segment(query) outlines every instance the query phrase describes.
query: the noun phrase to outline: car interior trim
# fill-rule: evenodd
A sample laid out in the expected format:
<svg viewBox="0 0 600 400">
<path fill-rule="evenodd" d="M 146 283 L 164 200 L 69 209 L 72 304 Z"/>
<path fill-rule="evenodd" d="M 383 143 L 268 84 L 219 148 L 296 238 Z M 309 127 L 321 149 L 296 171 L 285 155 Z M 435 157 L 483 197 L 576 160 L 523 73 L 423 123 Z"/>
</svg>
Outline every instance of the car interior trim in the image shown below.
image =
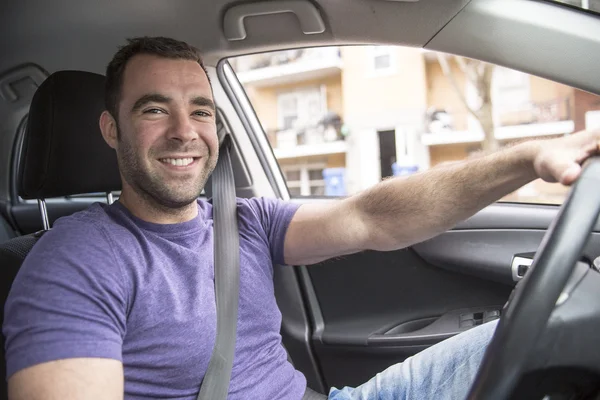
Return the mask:
<svg viewBox="0 0 600 400">
<path fill-rule="evenodd" d="M 597 78 L 597 69 L 583 67 L 587 65 L 600 65 L 600 26 L 597 15 L 592 14 L 551 2 L 526 0 L 473 0 L 424 46 L 426 49 L 464 56 L 485 61 L 560 82 L 564 84 L 594 93 L 600 93 L 600 82 Z"/>
<path fill-rule="evenodd" d="M 277 162 L 274 157 L 272 150 L 270 152 L 270 158 L 265 150 L 269 146 L 268 143 L 262 143 L 267 140 L 256 115 L 250 104 L 245 92 L 228 62 L 224 59 L 217 67 L 218 76 L 222 86 L 234 108 L 236 110 L 260 161 L 264 171 L 277 197 L 285 200 L 289 200 L 289 193 Z M 279 170 L 279 174 L 272 173 Z"/>
<path fill-rule="evenodd" d="M 287 13 L 292 13 L 296 15 L 299 21 L 303 34 L 308 35 L 323 33 L 326 29 L 321 15 L 316 7 L 310 2 L 303 0 L 284 0 L 275 2 L 271 1 L 264 1 L 252 3 L 237 4 L 229 8 L 225 13 L 223 20 L 223 28 L 225 37 L 230 41 L 243 40 L 247 37 L 246 29 L 244 25 L 245 18 L 264 15 Z"/>
</svg>

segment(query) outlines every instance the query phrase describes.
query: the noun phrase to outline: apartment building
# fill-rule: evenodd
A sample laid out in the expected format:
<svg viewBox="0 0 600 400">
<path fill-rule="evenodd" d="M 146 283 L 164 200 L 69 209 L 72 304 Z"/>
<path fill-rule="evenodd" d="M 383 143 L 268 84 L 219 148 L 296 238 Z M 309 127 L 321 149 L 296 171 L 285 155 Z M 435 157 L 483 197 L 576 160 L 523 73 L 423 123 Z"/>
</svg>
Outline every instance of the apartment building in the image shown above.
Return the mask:
<svg viewBox="0 0 600 400">
<path fill-rule="evenodd" d="M 275 154 L 286 177 L 292 195 L 325 195 L 324 170 L 335 168 L 345 168 L 348 148 L 342 132 L 343 99 L 342 86 L 342 59 L 339 48 L 334 47 L 297 50 L 240 57 L 235 60 L 233 64 L 264 129 L 274 149 Z"/>
<path fill-rule="evenodd" d="M 274 149 L 293 195 L 351 194 L 364 189 L 391 175 L 424 170 L 441 163 L 462 160 L 481 151 L 484 136 L 481 126 L 464 104 L 477 107 L 478 91 L 449 55 L 454 86 L 442 70 L 436 54 L 418 49 L 395 46 L 349 46 L 304 49 L 239 57 L 232 64 L 252 103 Z M 587 127 L 600 126 L 600 97 L 534 76 L 497 66 L 493 73 L 491 92 L 495 139 L 502 145 L 527 138 L 550 137 L 569 134 Z M 547 202 L 564 195 L 564 189 L 537 182 L 518 195 L 544 200 L 540 193 L 548 195 Z"/>
</svg>

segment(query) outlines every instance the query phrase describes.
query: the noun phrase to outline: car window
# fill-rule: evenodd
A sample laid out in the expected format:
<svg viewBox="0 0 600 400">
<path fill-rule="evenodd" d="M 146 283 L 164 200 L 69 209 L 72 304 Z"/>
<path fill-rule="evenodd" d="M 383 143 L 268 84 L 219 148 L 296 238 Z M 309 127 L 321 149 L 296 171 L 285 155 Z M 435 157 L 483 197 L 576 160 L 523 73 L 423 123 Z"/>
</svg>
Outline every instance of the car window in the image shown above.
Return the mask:
<svg viewBox="0 0 600 400">
<path fill-rule="evenodd" d="M 552 1 L 572 6 L 586 10 L 592 11 L 600 14 L 600 0 L 550 0 Z"/>
<path fill-rule="evenodd" d="M 480 61 L 413 48 L 389 46 L 349 46 L 299 49 L 236 57 L 230 61 L 254 108 L 276 156 L 292 196 L 345 196 L 361 191 L 390 176 L 406 176 L 437 166 L 479 156 L 519 141 L 568 135 L 587 128 L 600 127 L 600 97 L 559 83 Z M 504 198 L 503 201 L 561 204 L 567 191 L 565 187 L 536 180 Z"/>
</svg>

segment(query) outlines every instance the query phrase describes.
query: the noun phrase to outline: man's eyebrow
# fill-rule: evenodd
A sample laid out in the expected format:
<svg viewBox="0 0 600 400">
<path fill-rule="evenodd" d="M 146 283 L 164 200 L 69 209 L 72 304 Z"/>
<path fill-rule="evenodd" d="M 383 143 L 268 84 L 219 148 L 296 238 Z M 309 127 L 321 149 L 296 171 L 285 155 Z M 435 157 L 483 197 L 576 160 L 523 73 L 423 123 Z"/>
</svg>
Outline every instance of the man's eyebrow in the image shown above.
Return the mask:
<svg viewBox="0 0 600 400">
<path fill-rule="evenodd" d="M 198 96 L 193 98 L 190 102 L 192 104 L 196 106 L 203 107 L 207 107 L 214 111 L 216 110 L 216 106 L 212 100 L 206 97 L 202 96 Z"/>
<path fill-rule="evenodd" d="M 172 101 L 172 98 L 156 93 L 152 93 L 144 95 L 135 102 L 132 108 L 132 113 L 138 110 L 148 103 L 168 103 Z"/>
</svg>

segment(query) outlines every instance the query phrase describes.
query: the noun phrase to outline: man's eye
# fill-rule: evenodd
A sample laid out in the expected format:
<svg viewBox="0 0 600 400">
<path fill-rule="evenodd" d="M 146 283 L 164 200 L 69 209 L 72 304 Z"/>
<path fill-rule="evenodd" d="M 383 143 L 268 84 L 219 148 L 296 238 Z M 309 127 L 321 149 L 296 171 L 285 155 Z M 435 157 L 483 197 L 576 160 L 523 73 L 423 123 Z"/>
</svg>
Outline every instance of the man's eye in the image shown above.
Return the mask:
<svg viewBox="0 0 600 400">
<path fill-rule="evenodd" d="M 194 114 L 195 115 L 203 117 L 210 117 L 211 115 L 210 113 L 202 110 L 198 110 L 200 111 L 195 111 Z"/>
<path fill-rule="evenodd" d="M 144 111 L 145 114 L 155 114 L 164 113 L 164 111 L 160 109 L 155 108 L 151 108 Z"/>
</svg>

